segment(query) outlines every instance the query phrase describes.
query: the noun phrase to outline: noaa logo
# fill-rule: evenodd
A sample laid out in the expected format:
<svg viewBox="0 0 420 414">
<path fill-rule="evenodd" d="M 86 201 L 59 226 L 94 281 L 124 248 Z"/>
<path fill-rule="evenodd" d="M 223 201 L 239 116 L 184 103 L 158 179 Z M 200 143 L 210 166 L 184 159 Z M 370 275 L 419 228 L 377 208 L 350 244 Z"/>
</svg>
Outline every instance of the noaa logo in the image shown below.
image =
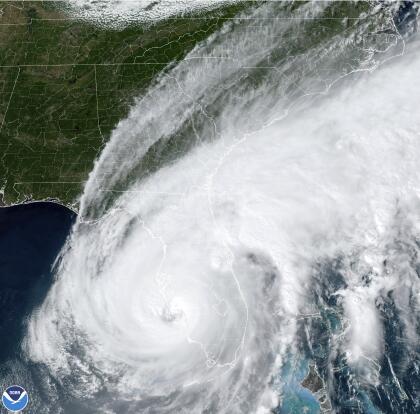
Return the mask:
<svg viewBox="0 0 420 414">
<path fill-rule="evenodd" d="M 29 399 L 28 395 L 24 388 L 14 385 L 9 387 L 3 392 L 2 399 L 3 406 L 8 410 L 12 412 L 19 412 L 23 410 L 27 406 Z"/>
</svg>

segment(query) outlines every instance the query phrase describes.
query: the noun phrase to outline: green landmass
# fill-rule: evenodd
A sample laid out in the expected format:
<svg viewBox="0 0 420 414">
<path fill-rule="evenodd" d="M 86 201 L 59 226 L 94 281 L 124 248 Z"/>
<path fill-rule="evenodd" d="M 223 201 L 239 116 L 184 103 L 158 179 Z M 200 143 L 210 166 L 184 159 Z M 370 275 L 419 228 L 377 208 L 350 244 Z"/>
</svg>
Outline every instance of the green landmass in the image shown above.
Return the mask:
<svg viewBox="0 0 420 414">
<path fill-rule="evenodd" d="M 0 204 L 8 205 L 29 200 L 54 199 L 77 210 L 77 201 L 95 159 L 117 123 L 126 116 L 134 98 L 140 96 L 159 74 L 184 57 L 197 43 L 206 38 L 247 7 L 256 7 L 259 2 L 245 1 L 213 10 L 175 17 L 152 24 L 134 24 L 118 30 L 111 27 L 100 26 L 73 18 L 65 11 L 67 3 L 58 1 L 38 2 L 6 2 L 0 3 Z M 269 59 L 272 64 L 294 56 L 345 30 L 350 30 L 357 20 L 351 20 L 371 8 L 371 2 L 329 2 L 322 19 L 309 20 L 305 27 L 305 44 L 298 42 L 295 34 L 291 32 Z M 173 146 L 180 150 L 187 145 L 181 136 L 169 141 L 168 148 L 160 148 L 158 142 L 150 151 L 145 161 L 154 165 L 156 156 L 170 158 Z M 266 73 L 266 62 L 261 62 L 262 66 L 249 76 L 252 82 L 262 82 Z M 298 1 L 285 3 L 289 12 L 306 3 Z"/>
<path fill-rule="evenodd" d="M 199 42 L 207 37 L 245 6 L 240 4 L 198 14 L 170 19 L 153 24 L 132 25 L 121 30 L 99 26 L 75 19 L 64 13 L 65 2 L 0 2 L 0 202 L 7 205 L 32 199 L 36 200 L 55 199 L 69 206 L 77 207 L 77 198 L 98 154 L 113 128 L 127 113 L 134 98 L 142 92 L 160 72 L 181 58 Z"/>
</svg>

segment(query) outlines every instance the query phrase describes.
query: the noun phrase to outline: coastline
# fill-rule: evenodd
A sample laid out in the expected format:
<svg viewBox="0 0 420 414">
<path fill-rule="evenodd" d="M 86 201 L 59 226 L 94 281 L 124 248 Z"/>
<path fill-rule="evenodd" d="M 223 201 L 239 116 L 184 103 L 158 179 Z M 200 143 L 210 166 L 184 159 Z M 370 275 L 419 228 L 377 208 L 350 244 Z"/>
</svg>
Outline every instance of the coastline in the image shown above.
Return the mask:
<svg viewBox="0 0 420 414">
<path fill-rule="evenodd" d="M 0 209 L 10 208 L 12 207 L 23 206 L 33 204 L 45 203 L 46 204 L 54 204 L 67 209 L 77 216 L 79 213 L 79 211 L 76 205 L 72 205 L 66 204 L 62 202 L 58 199 L 54 199 L 34 200 L 26 200 L 21 202 L 9 204 L 4 203 L 2 198 L 0 198 Z"/>
</svg>

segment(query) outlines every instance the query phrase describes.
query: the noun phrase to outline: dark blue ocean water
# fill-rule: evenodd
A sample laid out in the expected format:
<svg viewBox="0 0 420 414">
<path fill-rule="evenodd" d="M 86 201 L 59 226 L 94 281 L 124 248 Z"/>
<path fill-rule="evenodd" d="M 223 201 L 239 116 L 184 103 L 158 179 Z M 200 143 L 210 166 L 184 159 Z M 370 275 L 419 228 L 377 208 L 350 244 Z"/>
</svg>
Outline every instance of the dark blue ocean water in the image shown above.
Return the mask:
<svg viewBox="0 0 420 414">
<path fill-rule="evenodd" d="M 52 276 L 51 267 L 64 243 L 76 216 L 72 211 L 55 203 L 39 202 L 4 208 L 0 208 L 0 336 L 1 340 L 0 349 L 0 365 L 8 360 L 20 357 L 20 344 L 24 331 L 25 320 L 37 306 L 41 304 L 52 282 Z"/>
<path fill-rule="evenodd" d="M 29 414 L 47 414 L 59 412 L 67 414 L 84 414 L 99 413 L 102 400 L 108 396 L 98 394 L 86 399 L 76 399 L 68 392 L 67 385 L 56 382 L 42 364 L 28 361 L 22 353 L 21 342 L 25 334 L 27 317 L 42 303 L 53 281 L 52 267 L 67 237 L 76 218 L 74 213 L 62 206 L 52 203 L 33 203 L 0 209 L 0 389 L 15 384 L 23 386 L 29 392 L 30 402 L 24 413 Z M 343 328 L 339 318 L 340 310 L 334 293 L 341 287 L 340 259 L 333 263 L 322 264 L 314 270 L 318 276 L 314 278 L 314 303 L 319 305 L 320 317 L 308 322 L 302 338 L 302 350 L 291 356 L 282 369 L 279 378 L 284 385 L 282 403 L 275 412 L 281 414 L 316 413 L 320 412 L 319 400 L 300 384 L 307 373 L 309 362 L 316 363 L 319 372 L 328 385 L 331 402 L 336 411 L 345 414 L 418 413 L 419 402 L 416 392 L 419 388 L 417 364 L 417 354 L 408 355 L 403 343 L 398 340 L 401 323 L 390 299 L 384 315 L 386 354 L 380 362 L 380 386 L 373 388 L 361 386 L 353 381 L 354 376 L 342 357 L 337 354 L 335 359 L 331 359 L 329 342 L 332 334 Z M 401 394 L 388 365 L 391 361 L 399 377 L 399 382 L 409 397 Z M 334 378 L 328 377 L 328 369 L 331 365 L 335 370 Z M 122 414 L 130 411 L 122 406 L 115 411 Z M 0 414 L 7 412 L 0 406 Z M 312 342 L 308 347 L 305 342 Z"/>
</svg>

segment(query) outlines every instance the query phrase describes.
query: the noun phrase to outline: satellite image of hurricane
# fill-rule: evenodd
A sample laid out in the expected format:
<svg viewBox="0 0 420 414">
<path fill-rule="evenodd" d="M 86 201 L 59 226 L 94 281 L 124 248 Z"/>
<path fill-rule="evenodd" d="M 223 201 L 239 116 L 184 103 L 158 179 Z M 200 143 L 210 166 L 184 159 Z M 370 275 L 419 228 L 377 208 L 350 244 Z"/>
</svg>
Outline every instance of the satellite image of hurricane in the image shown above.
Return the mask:
<svg viewBox="0 0 420 414">
<path fill-rule="evenodd" d="M 0 4 L 0 94 L 0 353 L 1 413 L 54 414 L 395 414 L 420 414 L 420 39 L 417 31 L 420 3 L 405 1 L 62 0 L 49 2 L 9 1 Z M 17 412 L 7 408 L 14 403 L 13 390 L 26 398 Z"/>
</svg>

